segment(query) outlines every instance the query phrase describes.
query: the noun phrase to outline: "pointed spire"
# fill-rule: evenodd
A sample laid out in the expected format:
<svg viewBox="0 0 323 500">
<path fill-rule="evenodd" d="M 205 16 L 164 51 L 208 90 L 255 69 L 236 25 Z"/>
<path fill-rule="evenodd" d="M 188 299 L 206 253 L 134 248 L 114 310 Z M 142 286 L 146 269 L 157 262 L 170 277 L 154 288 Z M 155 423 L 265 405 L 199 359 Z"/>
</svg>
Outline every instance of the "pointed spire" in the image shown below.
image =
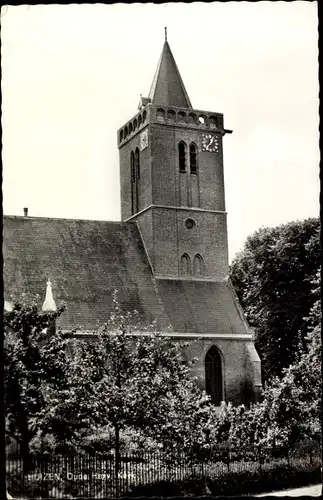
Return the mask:
<svg viewBox="0 0 323 500">
<path fill-rule="evenodd" d="M 48 280 L 46 284 L 47 285 L 46 292 L 45 300 L 43 304 L 42 309 L 44 311 L 56 311 L 56 305 L 53 297 L 52 290 L 52 284 L 50 280 Z"/>
<path fill-rule="evenodd" d="M 163 106 L 172 106 L 192 108 L 192 106 L 185 88 L 174 58 L 167 40 L 167 27 L 165 27 L 165 41 L 150 91 L 149 96 L 153 104 Z"/>
</svg>

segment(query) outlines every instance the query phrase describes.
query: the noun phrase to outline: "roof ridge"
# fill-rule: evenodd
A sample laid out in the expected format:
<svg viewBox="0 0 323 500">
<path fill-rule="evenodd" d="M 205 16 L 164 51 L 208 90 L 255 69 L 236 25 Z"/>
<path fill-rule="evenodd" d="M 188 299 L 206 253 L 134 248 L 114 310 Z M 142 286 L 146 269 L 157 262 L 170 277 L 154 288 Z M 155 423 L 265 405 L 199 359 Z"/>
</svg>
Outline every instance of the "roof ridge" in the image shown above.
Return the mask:
<svg viewBox="0 0 323 500">
<path fill-rule="evenodd" d="M 82 219 L 76 218 L 54 217 L 37 216 L 11 215 L 3 215 L 3 219 L 7 219 L 9 218 L 13 219 L 32 220 L 57 220 L 64 221 L 85 222 L 96 222 L 114 224 L 121 224 L 125 225 L 130 224 L 128 223 L 132 221 L 112 221 L 101 219 Z"/>
</svg>

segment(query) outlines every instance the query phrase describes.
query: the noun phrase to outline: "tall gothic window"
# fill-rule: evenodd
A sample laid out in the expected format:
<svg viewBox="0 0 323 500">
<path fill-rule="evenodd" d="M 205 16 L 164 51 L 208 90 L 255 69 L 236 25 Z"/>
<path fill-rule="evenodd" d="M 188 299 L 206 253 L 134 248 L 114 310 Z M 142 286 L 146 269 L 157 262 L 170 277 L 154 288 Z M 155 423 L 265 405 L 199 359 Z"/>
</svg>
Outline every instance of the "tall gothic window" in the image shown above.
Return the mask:
<svg viewBox="0 0 323 500">
<path fill-rule="evenodd" d="M 206 391 L 211 397 L 212 403 L 218 406 L 220 405 L 223 398 L 222 363 L 220 354 L 218 350 L 215 346 L 212 346 L 207 353 L 205 357 L 205 373 Z"/>
<path fill-rule="evenodd" d="M 195 144 L 193 142 L 190 146 L 189 157 L 190 155 L 190 173 L 193 174 L 197 174 L 197 149 Z"/>
<path fill-rule="evenodd" d="M 186 144 L 182 141 L 181 141 L 178 146 L 179 164 L 179 168 L 180 172 L 185 172 L 186 170 Z"/>
<path fill-rule="evenodd" d="M 181 274 L 182 275 L 187 276 L 191 274 L 191 263 L 190 258 L 186 253 L 181 256 L 181 260 L 180 265 L 181 263 L 181 270 L 180 268 Z"/>
<path fill-rule="evenodd" d="M 140 157 L 139 150 L 140 149 L 136 148 L 135 153 L 135 164 L 136 178 L 139 179 L 140 177 Z"/>
<path fill-rule="evenodd" d="M 135 160 L 135 156 L 133 151 L 132 150 L 130 157 L 130 161 L 131 181 L 131 206 L 132 214 L 136 213 L 137 209 L 136 203 L 137 193 L 136 195 L 137 189 L 136 181 Z"/>
<path fill-rule="evenodd" d="M 203 276 L 204 274 L 204 264 L 203 259 L 200 254 L 196 254 L 193 261 L 193 271 L 195 276 Z"/>
<path fill-rule="evenodd" d="M 131 174 L 131 182 L 132 184 L 135 183 L 135 166 L 134 153 L 132 150 L 130 157 Z"/>
</svg>

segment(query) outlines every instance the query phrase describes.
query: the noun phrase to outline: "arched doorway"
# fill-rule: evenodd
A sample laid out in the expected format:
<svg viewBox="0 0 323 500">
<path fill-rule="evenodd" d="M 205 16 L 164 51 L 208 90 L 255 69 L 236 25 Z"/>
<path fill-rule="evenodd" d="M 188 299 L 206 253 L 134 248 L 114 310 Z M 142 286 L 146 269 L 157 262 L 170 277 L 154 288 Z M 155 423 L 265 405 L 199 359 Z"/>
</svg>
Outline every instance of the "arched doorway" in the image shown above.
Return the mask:
<svg viewBox="0 0 323 500">
<path fill-rule="evenodd" d="M 223 398 L 223 392 L 222 369 L 222 363 L 220 354 L 218 350 L 215 346 L 212 346 L 207 353 L 205 357 L 205 376 L 206 390 L 207 394 L 211 396 L 212 403 L 219 406 Z"/>
</svg>

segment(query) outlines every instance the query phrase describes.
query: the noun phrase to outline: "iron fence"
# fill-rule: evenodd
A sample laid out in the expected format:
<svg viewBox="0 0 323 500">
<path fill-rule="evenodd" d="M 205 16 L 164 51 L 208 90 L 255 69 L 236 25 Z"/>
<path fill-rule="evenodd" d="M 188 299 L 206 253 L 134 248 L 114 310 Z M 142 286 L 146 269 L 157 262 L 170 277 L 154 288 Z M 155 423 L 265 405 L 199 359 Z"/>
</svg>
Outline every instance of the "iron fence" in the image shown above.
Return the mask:
<svg viewBox="0 0 323 500">
<path fill-rule="evenodd" d="M 112 454 L 107 455 L 84 453 L 81 449 L 79 454 L 65 455 L 44 454 L 32 457 L 27 470 L 19 451 L 19 446 L 15 453 L 7 453 L 6 472 L 7 489 L 13 497 L 34 498 L 76 498 L 80 499 L 116 497 L 124 495 L 135 487 L 161 481 L 180 481 L 190 478 L 205 478 L 216 479 L 231 473 L 268 471 L 278 467 L 290 465 L 303 468 L 313 468 L 321 465 L 320 451 L 317 446 L 307 446 L 303 444 L 291 449 L 281 448 L 266 448 L 246 447 L 238 449 L 228 448 L 214 450 L 210 452 L 191 455 L 180 453 L 169 454 L 161 452 L 122 453 L 118 459 Z"/>
</svg>

